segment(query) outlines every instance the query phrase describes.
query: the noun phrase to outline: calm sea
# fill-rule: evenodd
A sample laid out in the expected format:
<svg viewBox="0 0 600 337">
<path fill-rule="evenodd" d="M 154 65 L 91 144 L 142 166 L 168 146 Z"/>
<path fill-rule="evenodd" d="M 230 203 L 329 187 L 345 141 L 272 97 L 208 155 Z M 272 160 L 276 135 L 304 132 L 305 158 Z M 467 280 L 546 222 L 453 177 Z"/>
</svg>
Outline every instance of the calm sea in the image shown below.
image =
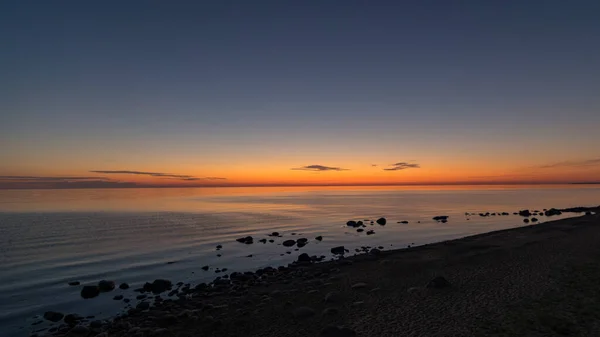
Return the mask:
<svg viewBox="0 0 600 337">
<path fill-rule="evenodd" d="M 493 230 L 522 226 L 522 218 L 511 214 L 520 209 L 539 209 L 555 207 L 592 206 L 600 204 L 600 186 L 555 186 L 378 187 L 197 188 L 175 189 L 21 190 L 0 190 L 0 330 L 3 336 L 26 336 L 51 325 L 40 323 L 40 315 L 49 310 L 107 318 L 124 310 L 124 302 L 111 300 L 114 295 L 122 294 L 136 302 L 132 292 L 119 290 L 88 300 L 80 299 L 80 287 L 67 285 L 68 281 L 79 281 L 83 284 L 94 284 L 103 279 L 129 283 L 133 289 L 156 278 L 195 283 L 212 280 L 216 275 L 213 268 L 228 268 L 228 273 L 290 263 L 301 253 L 330 256 L 329 249 L 342 244 L 351 250 L 361 246 L 380 246 L 391 249 L 439 241 Z M 366 235 L 344 225 L 347 220 L 376 219 L 383 216 L 388 220 L 387 226 L 367 226 L 376 234 Z M 298 251 L 279 245 L 284 239 L 307 237 L 310 243 Z M 510 216 L 466 217 L 465 212 L 510 212 Z M 284 236 L 264 245 L 257 241 L 274 231 Z M 256 243 L 249 245 L 236 242 L 237 237 L 252 235 Z M 448 223 L 439 223 L 432 220 L 435 215 L 450 215 Z M 318 235 L 324 236 L 322 243 L 313 239 Z M 212 266 L 209 271 L 200 270 L 203 265 Z M 219 244 L 224 247 L 218 251 L 214 248 Z"/>
</svg>

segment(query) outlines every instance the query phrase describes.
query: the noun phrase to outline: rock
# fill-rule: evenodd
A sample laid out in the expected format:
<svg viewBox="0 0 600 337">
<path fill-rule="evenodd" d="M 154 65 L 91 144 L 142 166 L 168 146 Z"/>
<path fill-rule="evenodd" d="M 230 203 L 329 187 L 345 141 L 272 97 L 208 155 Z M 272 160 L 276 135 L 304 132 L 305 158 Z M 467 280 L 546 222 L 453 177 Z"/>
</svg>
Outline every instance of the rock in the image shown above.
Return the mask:
<svg viewBox="0 0 600 337">
<path fill-rule="evenodd" d="M 98 287 L 99 286 L 84 286 L 82 289 L 80 294 L 82 298 L 87 299 L 93 298 L 99 295 L 100 291 Z"/>
<path fill-rule="evenodd" d="M 64 315 L 65 314 L 59 313 L 61 312 L 48 311 L 44 313 L 43 318 L 46 320 L 53 322 L 57 322 L 63 319 Z"/>
<path fill-rule="evenodd" d="M 89 328 L 83 325 L 77 325 L 71 329 L 69 333 L 71 334 L 78 335 L 86 335 L 90 333 Z"/>
<path fill-rule="evenodd" d="M 296 240 L 298 244 L 299 243 L 303 243 L 306 244 L 308 241 L 308 239 L 306 238 L 300 238 Z"/>
<path fill-rule="evenodd" d="M 311 262 L 311 257 L 306 253 L 302 253 L 304 254 L 299 255 L 297 259 L 298 262 Z"/>
<path fill-rule="evenodd" d="M 307 318 L 315 315 L 315 310 L 309 307 L 299 307 L 293 311 L 293 316 L 296 318 Z"/>
<path fill-rule="evenodd" d="M 322 236 L 319 236 L 315 237 L 315 240 L 322 241 L 323 237 Z"/>
<path fill-rule="evenodd" d="M 268 236 L 278 237 L 281 235 L 277 232 L 273 232 Z"/>
<path fill-rule="evenodd" d="M 265 238 L 261 239 L 258 241 L 264 244 L 266 244 L 267 240 L 268 239 L 263 239 Z"/>
<path fill-rule="evenodd" d="M 406 221 L 400 221 L 400 223 L 404 224 L 408 224 L 410 222 Z"/>
<path fill-rule="evenodd" d="M 356 290 L 359 289 L 363 289 L 367 287 L 367 284 L 365 283 L 359 282 L 361 283 L 356 283 L 351 286 L 351 288 Z"/>
<path fill-rule="evenodd" d="M 272 239 L 268 240 L 270 243 L 273 243 L 274 241 L 275 240 Z"/>
<path fill-rule="evenodd" d="M 129 288 L 130 286 L 126 283 L 121 283 L 119 286 L 119 288 L 124 290 Z"/>
<path fill-rule="evenodd" d="M 551 209 L 544 211 L 544 215 L 547 216 L 555 216 L 560 215 L 563 213 L 559 210 L 554 208 L 551 208 Z"/>
<path fill-rule="evenodd" d="M 381 254 L 381 251 L 379 249 L 375 248 L 374 248 L 370 250 L 369 254 L 374 255 L 376 256 Z"/>
<path fill-rule="evenodd" d="M 437 276 L 439 277 L 436 277 L 427 283 L 426 287 L 429 288 L 434 288 L 438 289 L 450 287 L 451 285 L 451 283 L 443 277 L 441 276 Z"/>
<path fill-rule="evenodd" d="M 253 237 L 251 236 L 247 236 L 245 237 L 236 239 L 236 241 L 241 243 L 248 244 L 252 244 L 253 242 Z"/>
<path fill-rule="evenodd" d="M 100 292 L 109 292 L 115 289 L 115 282 L 113 281 L 101 280 L 98 284 L 98 288 Z"/>
<path fill-rule="evenodd" d="M 222 249 L 222 245 L 218 245 L 217 244 L 216 249 Z"/>
<path fill-rule="evenodd" d="M 332 254 L 341 255 L 343 255 L 345 252 L 345 247 L 343 246 L 336 246 L 338 247 L 334 247 L 330 250 Z"/>
<path fill-rule="evenodd" d="M 150 303 L 148 302 L 141 302 L 137 304 L 136 308 L 140 310 L 148 310 L 150 307 Z"/>
<path fill-rule="evenodd" d="M 80 285 L 80 282 L 78 281 L 72 281 L 67 283 L 69 284 L 67 285 L 71 286 L 75 286 Z"/>
<path fill-rule="evenodd" d="M 353 220 L 349 221 L 345 224 L 349 227 L 357 227 L 358 225 L 356 221 L 351 221 Z"/>
<path fill-rule="evenodd" d="M 282 245 L 286 247 L 290 247 L 295 245 L 296 243 L 296 241 L 294 240 L 287 240 L 283 242 Z"/>
<path fill-rule="evenodd" d="M 336 292 L 330 292 L 326 294 L 325 299 L 324 299 L 326 303 L 333 303 L 340 302 L 342 299 L 342 297 L 340 293 Z"/>
<path fill-rule="evenodd" d="M 330 325 L 322 329 L 319 336 L 322 337 L 356 337 L 356 333 L 355 331 L 348 328 L 335 326 L 334 325 Z"/>
<path fill-rule="evenodd" d="M 591 211 L 586 211 L 585 214 L 586 215 L 588 216 L 593 215 Z"/>
<path fill-rule="evenodd" d="M 443 222 L 448 220 L 449 216 L 445 216 L 445 215 L 443 216 L 437 216 L 433 217 L 433 220 L 440 222 Z"/>
<path fill-rule="evenodd" d="M 136 296 L 137 301 L 138 300 L 142 300 L 147 298 L 147 295 L 141 294 L 143 295 L 140 295 Z"/>
<path fill-rule="evenodd" d="M 382 218 L 377 219 L 376 221 L 378 224 L 384 226 L 382 225 L 386 225 L 387 221 L 386 219 L 382 217 Z"/>
<path fill-rule="evenodd" d="M 301 248 L 305 246 L 306 246 L 307 243 L 305 242 L 297 242 L 297 247 Z M 297 248 L 296 250 L 298 250 Z"/>
<path fill-rule="evenodd" d="M 532 219 L 531 217 L 531 222 L 538 222 L 538 219 L 534 217 Z"/>
<path fill-rule="evenodd" d="M 367 235 L 371 235 L 375 234 L 375 231 L 374 230 L 370 230 L 366 232 Z"/>
<path fill-rule="evenodd" d="M 359 233 L 364 231 L 364 229 L 363 228 L 359 228 L 355 231 L 359 232 Z"/>
<path fill-rule="evenodd" d="M 86 318 L 77 314 L 69 314 L 65 316 L 64 317 L 63 321 L 67 324 L 73 326 L 77 324 L 80 321 Z"/>
<path fill-rule="evenodd" d="M 338 314 L 339 312 L 340 311 L 336 308 L 327 308 L 323 310 L 322 315 L 325 316 L 333 316 Z"/>
<path fill-rule="evenodd" d="M 172 285 L 171 281 L 163 279 L 155 279 L 151 286 L 151 290 L 154 294 L 158 294 L 166 291 L 171 289 Z"/>
<path fill-rule="evenodd" d="M 530 222 L 529 219 L 525 218 L 526 219 L 523 219 L 524 224 L 525 223 L 529 223 Z"/>
<path fill-rule="evenodd" d="M 118 296 L 114 296 L 113 299 L 114 300 L 122 300 L 124 296 L 122 295 L 116 295 Z"/>
<path fill-rule="evenodd" d="M 532 215 L 530 211 L 528 210 L 522 210 L 518 212 L 518 215 L 525 217 L 530 217 Z"/>
<path fill-rule="evenodd" d="M 209 270 L 209 266 L 207 264 L 205 267 L 204 265 L 201 269 L 205 271 L 208 271 Z"/>
<path fill-rule="evenodd" d="M 90 322 L 90 328 L 94 329 L 98 329 L 102 327 L 102 321 L 98 320 L 93 320 L 95 321 Z"/>
</svg>

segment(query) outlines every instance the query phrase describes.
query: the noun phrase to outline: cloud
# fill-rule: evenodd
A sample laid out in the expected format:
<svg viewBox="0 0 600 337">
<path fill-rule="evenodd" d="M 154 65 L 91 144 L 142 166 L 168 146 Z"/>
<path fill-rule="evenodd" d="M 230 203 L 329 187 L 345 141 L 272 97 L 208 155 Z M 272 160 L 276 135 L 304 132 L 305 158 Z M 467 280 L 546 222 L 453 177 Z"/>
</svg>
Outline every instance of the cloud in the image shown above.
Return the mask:
<svg viewBox="0 0 600 337">
<path fill-rule="evenodd" d="M 398 162 L 399 163 L 392 164 L 391 167 L 387 168 L 385 168 L 382 170 L 388 171 L 392 171 L 403 170 L 413 168 L 420 168 L 420 165 L 416 163 Z"/>
<path fill-rule="evenodd" d="M 125 170 L 92 170 L 91 173 L 110 174 L 123 174 L 142 175 L 146 175 L 155 177 L 178 178 L 186 179 L 187 178 L 196 178 L 189 175 L 182 175 L 166 173 L 154 172 L 135 171 Z"/>
<path fill-rule="evenodd" d="M 372 164 L 371 167 L 376 167 L 379 165 L 375 164 Z"/>
<path fill-rule="evenodd" d="M 195 177 L 192 177 L 188 178 L 183 178 L 180 180 L 189 181 L 193 181 L 210 180 L 227 180 L 227 178 L 219 177 L 205 177 L 199 178 Z"/>
<path fill-rule="evenodd" d="M 0 176 L 0 180 L 4 181 L 25 182 L 58 182 L 81 181 L 87 181 L 91 180 L 100 181 L 107 181 L 111 179 L 104 177 L 92 177 L 70 176 L 10 176 Z"/>
<path fill-rule="evenodd" d="M 543 168 L 546 169 L 551 168 L 572 167 L 584 167 L 600 165 L 600 158 L 594 158 L 596 159 L 591 159 L 575 161 L 566 161 L 550 164 L 539 166 L 539 168 Z"/>
<path fill-rule="evenodd" d="M 320 165 L 307 165 L 309 166 L 305 166 L 297 168 L 293 168 L 290 170 L 296 170 L 313 171 L 317 172 L 328 171 L 342 171 L 349 170 L 344 168 L 336 167 L 331 167 Z"/>
</svg>

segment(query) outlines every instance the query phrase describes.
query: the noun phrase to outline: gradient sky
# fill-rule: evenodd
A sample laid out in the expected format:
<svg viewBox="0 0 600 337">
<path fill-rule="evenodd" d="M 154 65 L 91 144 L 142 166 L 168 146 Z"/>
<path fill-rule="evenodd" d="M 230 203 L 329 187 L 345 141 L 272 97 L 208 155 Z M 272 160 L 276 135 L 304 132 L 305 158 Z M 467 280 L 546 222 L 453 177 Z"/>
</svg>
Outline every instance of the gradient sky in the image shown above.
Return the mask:
<svg viewBox="0 0 600 337">
<path fill-rule="evenodd" d="M 0 187 L 74 187 L 157 185 L 363 184 L 499 182 L 600 182 L 600 1 L 585 1 L 280 1 L 10 1 L 0 3 L 0 98 Z"/>
</svg>

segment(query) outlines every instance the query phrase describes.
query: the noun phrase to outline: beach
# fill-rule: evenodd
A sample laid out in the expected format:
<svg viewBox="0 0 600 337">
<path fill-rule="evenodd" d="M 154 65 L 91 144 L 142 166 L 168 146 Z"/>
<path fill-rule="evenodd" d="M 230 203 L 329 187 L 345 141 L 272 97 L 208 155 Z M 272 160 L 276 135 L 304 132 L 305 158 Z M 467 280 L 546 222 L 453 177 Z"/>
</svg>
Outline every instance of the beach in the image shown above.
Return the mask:
<svg viewBox="0 0 600 337">
<path fill-rule="evenodd" d="M 503 230 L 412 248 L 387 251 L 376 249 L 360 255 L 322 263 L 314 263 L 299 256 L 300 262 L 277 268 L 265 268 L 252 273 L 236 273 L 216 279 L 212 284 L 186 285 L 172 283 L 172 291 L 177 289 L 178 299 L 163 299 L 150 283 L 145 297 L 158 300 L 148 301 L 111 321 L 97 321 L 54 328 L 49 335 L 62 336 L 376 336 L 501 336 L 597 335 L 600 331 L 600 318 L 595 306 L 600 295 L 596 285 L 600 278 L 597 261 L 600 254 L 600 218 L 596 209 L 586 215 L 512 229 Z"/>
</svg>

